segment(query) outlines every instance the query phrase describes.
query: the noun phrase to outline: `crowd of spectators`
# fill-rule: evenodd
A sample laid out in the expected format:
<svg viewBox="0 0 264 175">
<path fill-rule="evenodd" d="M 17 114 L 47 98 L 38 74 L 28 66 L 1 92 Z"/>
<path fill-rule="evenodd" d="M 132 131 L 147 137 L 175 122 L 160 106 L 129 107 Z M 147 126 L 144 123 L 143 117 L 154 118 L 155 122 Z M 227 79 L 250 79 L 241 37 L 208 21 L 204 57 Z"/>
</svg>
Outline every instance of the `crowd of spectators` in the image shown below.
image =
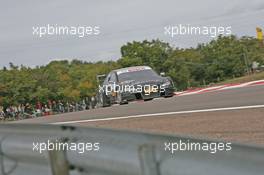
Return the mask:
<svg viewBox="0 0 264 175">
<path fill-rule="evenodd" d="M 36 117 L 45 116 L 63 113 L 80 111 L 87 110 L 91 109 L 96 107 L 96 99 L 95 97 L 91 97 L 78 102 L 73 102 L 53 101 L 49 101 L 46 103 L 37 102 L 36 104 L 32 104 L 28 103 L 24 104 L 10 106 L 6 107 L 0 106 L 0 120 L 7 120 L 5 119 L 12 120 L 16 120 L 28 118 L 32 118 Z"/>
</svg>

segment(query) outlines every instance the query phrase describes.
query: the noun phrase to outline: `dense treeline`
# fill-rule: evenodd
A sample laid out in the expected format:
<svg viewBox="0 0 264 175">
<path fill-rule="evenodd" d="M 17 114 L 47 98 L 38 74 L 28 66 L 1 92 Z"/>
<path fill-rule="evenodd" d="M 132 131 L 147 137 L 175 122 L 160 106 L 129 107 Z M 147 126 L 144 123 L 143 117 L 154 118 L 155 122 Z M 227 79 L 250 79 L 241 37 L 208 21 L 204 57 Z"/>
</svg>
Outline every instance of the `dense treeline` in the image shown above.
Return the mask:
<svg viewBox="0 0 264 175">
<path fill-rule="evenodd" d="M 84 62 L 77 60 L 70 61 L 53 61 L 47 65 L 39 67 L 33 68 L 24 67 L 24 66 L 19 67 L 15 66 L 11 63 L 8 69 L 4 68 L 5 69 L 0 70 L 0 106 L 2 105 L 7 106 L 12 104 L 13 105 L 23 104 L 27 103 L 34 104 L 37 102 L 47 103 L 48 100 L 53 100 L 58 101 L 60 100 L 72 102 L 73 101 L 78 101 L 86 97 L 93 96 L 96 90 L 96 75 L 102 73 L 106 73 L 113 69 L 118 68 L 117 63 L 111 61 L 107 62 L 90 63 Z"/>
<path fill-rule="evenodd" d="M 190 48 L 186 49 L 172 48 L 169 44 L 156 40 L 150 42 L 148 41 L 128 43 L 121 48 L 122 58 L 118 62 L 121 66 L 138 65 L 149 65 L 154 68 L 158 72 L 163 72 L 172 77 L 176 85 L 177 89 L 181 90 L 187 88 L 217 82 L 236 77 L 242 76 L 251 71 L 252 63 L 257 61 L 260 65 L 264 63 L 264 48 L 257 39 L 250 37 L 246 37 L 238 38 L 234 36 L 225 37 L 220 35 L 216 40 L 211 41 L 210 43 L 197 45 L 197 48 Z"/>
<path fill-rule="evenodd" d="M 174 80 L 177 89 L 181 90 L 190 87 L 203 85 L 245 75 L 251 68 L 254 61 L 264 65 L 264 49 L 257 39 L 246 37 L 238 38 L 234 36 L 220 36 L 216 39 L 206 44 L 201 44 L 194 48 L 181 49 L 179 48 L 174 48 L 168 44 L 158 40 L 127 43 L 127 44 L 121 47 L 121 53 L 122 57 L 117 61 L 99 62 L 93 63 L 76 60 L 70 61 L 53 61 L 47 65 L 33 68 L 22 66 L 17 66 L 11 63 L 8 68 L 5 67 L 0 70 L 0 106 L 16 105 L 27 103 L 45 102 L 49 100 L 77 101 L 88 96 L 95 95 L 97 85 L 96 80 L 96 75 L 108 73 L 111 70 L 122 67 L 141 65 L 149 65 L 159 73 L 164 72 Z"/>
</svg>

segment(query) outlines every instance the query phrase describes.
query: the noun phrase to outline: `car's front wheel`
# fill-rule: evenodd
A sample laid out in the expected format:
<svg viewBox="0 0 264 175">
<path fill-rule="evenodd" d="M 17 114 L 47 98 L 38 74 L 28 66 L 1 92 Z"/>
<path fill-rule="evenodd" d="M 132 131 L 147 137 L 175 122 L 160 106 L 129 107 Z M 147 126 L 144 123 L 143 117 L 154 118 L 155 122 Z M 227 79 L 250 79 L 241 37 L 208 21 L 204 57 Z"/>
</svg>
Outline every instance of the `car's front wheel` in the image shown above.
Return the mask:
<svg viewBox="0 0 264 175">
<path fill-rule="evenodd" d="M 110 100 L 109 97 L 107 97 L 105 93 L 99 93 L 98 96 L 99 94 L 98 101 L 98 106 L 101 107 L 106 107 L 111 106 Z"/>
<path fill-rule="evenodd" d="M 128 104 L 128 101 L 123 99 L 121 94 L 119 93 L 117 93 L 117 103 L 121 105 Z"/>
</svg>

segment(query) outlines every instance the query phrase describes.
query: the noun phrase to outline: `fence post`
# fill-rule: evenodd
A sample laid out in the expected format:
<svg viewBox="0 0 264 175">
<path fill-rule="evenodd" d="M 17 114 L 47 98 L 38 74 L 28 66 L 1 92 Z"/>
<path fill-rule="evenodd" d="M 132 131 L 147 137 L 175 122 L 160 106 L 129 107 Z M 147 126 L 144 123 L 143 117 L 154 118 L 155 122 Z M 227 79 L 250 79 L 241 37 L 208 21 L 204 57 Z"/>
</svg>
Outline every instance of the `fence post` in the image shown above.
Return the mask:
<svg viewBox="0 0 264 175">
<path fill-rule="evenodd" d="M 160 175 L 159 164 L 157 160 L 156 161 L 155 146 L 153 145 L 146 145 L 148 144 L 140 146 L 138 151 L 139 153 L 139 157 L 141 170 L 141 174 L 144 175 Z"/>
<path fill-rule="evenodd" d="M 69 175 L 69 166 L 66 155 L 67 150 L 61 150 L 51 149 L 47 152 L 49 152 L 49 156 L 51 169 L 52 171 L 52 175 Z M 55 142 L 54 143 L 55 145 Z"/>
</svg>

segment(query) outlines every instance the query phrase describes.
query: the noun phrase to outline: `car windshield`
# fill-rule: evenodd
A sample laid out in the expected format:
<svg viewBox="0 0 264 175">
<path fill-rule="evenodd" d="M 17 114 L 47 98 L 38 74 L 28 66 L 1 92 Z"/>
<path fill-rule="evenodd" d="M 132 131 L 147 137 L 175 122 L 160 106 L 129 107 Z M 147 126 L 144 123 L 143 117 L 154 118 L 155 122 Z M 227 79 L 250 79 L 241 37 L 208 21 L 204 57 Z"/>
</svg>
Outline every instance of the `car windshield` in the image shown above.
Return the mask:
<svg viewBox="0 0 264 175">
<path fill-rule="evenodd" d="M 142 71 L 137 71 L 122 73 L 118 75 L 118 78 L 119 82 L 129 81 L 133 80 L 138 81 L 150 80 L 157 79 L 158 77 L 157 73 L 152 70 L 140 70 Z"/>
</svg>

